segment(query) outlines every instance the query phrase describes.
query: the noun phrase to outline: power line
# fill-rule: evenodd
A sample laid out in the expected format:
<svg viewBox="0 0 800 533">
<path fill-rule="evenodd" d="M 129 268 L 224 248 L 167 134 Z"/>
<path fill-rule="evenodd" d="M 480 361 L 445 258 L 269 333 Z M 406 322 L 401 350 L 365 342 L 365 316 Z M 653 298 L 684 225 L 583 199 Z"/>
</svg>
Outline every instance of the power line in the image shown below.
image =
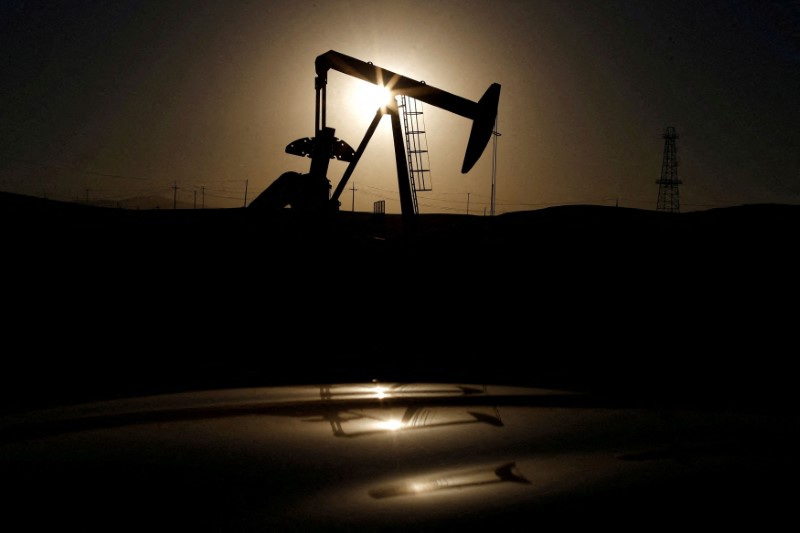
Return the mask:
<svg viewBox="0 0 800 533">
<path fill-rule="evenodd" d="M 39 167 L 50 168 L 72 172 L 121 179 L 125 179 L 139 181 L 147 181 L 153 179 L 143 177 L 109 173 L 80 169 L 63 165 L 57 165 L 49 163 L 36 162 L 27 160 L 5 156 L 0 156 L 0 158 L 21 163 Z"/>
</svg>

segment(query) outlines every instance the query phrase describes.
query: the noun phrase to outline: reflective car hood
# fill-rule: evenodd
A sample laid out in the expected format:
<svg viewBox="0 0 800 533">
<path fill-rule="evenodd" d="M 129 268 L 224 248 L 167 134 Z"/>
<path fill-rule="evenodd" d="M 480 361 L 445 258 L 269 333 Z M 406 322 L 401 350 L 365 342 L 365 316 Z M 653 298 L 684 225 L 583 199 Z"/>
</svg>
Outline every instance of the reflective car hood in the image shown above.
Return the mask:
<svg viewBox="0 0 800 533">
<path fill-rule="evenodd" d="M 692 523 L 709 525 L 782 522 L 794 504 L 780 480 L 797 473 L 795 416 L 781 412 L 623 405 L 568 391 L 504 386 L 438 383 L 345 383 L 204 391 L 132 398 L 5 415 L 0 426 L 0 472 L 5 486 L 4 517 L 29 529 L 70 526 L 83 529 L 191 529 L 224 531 L 329 530 L 413 530 L 559 527 L 613 525 L 616 529 L 649 530 Z"/>
</svg>

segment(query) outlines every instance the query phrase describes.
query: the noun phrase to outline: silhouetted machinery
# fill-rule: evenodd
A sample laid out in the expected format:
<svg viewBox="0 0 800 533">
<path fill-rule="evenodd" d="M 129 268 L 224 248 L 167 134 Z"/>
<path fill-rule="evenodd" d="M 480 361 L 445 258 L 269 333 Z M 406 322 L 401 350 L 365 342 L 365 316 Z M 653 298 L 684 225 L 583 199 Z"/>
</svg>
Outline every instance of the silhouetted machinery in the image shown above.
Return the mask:
<svg viewBox="0 0 800 533">
<path fill-rule="evenodd" d="M 337 210 L 340 204 L 339 198 L 382 117 L 387 114 L 391 117 L 401 210 L 403 216 L 414 214 L 414 204 L 396 96 L 403 95 L 446 110 L 472 120 L 472 127 L 461 170 L 466 174 L 480 158 L 492 135 L 497 113 L 501 85 L 493 83 L 477 103 L 374 65 L 332 50 L 317 57 L 315 61 L 316 76 L 315 81 L 316 98 L 315 137 L 295 140 L 286 147 L 286 153 L 311 158 L 310 173 L 285 172 L 249 204 L 250 208 L 280 209 L 287 206 L 304 211 Z M 331 69 L 389 89 L 392 97 L 387 105 L 379 108 L 358 148 L 354 150 L 345 142 L 334 136 L 335 130 L 326 125 L 326 97 L 327 73 Z M 330 159 L 348 162 L 348 166 L 335 190 L 331 193 L 331 183 L 327 176 Z"/>
</svg>

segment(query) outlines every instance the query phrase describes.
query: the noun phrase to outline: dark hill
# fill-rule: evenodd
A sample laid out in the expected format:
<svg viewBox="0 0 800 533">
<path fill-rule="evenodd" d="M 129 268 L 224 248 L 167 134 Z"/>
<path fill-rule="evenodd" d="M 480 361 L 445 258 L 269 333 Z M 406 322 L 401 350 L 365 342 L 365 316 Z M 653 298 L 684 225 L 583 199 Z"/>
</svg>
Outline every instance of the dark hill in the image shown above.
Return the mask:
<svg viewBox="0 0 800 533">
<path fill-rule="evenodd" d="M 559 262 L 569 259 L 581 259 L 591 252 L 595 262 L 621 262 L 645 258 L 680 263 L 683 271 L 707 260 L 740 259 L 758 263 L 752 252 L 767 255 L 761 259 L 785 259 L 795 254 L 792 247 L 800 218 L 800 205 L 751 205 L 675 214 L 636 209 L 586 205 L 553 207 L 534 211 L 514 212 L 493 217 L 424 214 L 415 218 L 413 226 L 404 224 L 400 216 L 342 212 L 314 217 L 298 215 L 289 209 L 270 214 L 242 208 L 210 209 L 153 209 L 135 210 L 99 207 L 0 193 L 0 215 L 10 241 L 22 250 L 73 247 L 88 257 L 120 248 L 133 254 L 157 252 L 167 257 L 192 244 L 224 260 L 278 251 L 290 254 L 282 259 L 292 261 L 292 254 L 316 256 L 318 252 L 369 261 L 380 249 L 404 257 L 462 262 L 458 266 L 470 268 L 470 262 L 497 264 L 529 259 Z"/>
<path fill-rule="evenodd" d="M 488 217 L 457 215 L 420 215 L 410 226 L 400 216 L 342 212 L 312 217 L 285 210 L 271 214 L 248 209 L 136 210 L 92 207 L 0 193 L 0 216 L 4 237 L 5 330 L 3 382 L 6 400 L 64 394 L 74 397 L 191 387 L 371 379 L 396 380 L 496 381 L 596 389 L 607 394 L 671 401 L 784 402 L 794 386 L 793 361 L 798 262 L 795 251 L 800 220 L 800 205 L 750 205 L 679 214 L 599 206 L 567 206 Z"/>
</svg>

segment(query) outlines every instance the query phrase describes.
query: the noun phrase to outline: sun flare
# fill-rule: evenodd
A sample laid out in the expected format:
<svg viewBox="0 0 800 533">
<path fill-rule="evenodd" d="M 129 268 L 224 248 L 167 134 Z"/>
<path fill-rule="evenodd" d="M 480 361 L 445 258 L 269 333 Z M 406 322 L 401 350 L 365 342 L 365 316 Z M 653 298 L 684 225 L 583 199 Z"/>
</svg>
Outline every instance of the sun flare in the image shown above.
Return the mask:
<svg viewBox="0 0 800 533">
<path fill-rule="evenodd" d="M 390 90 L 384 86 L 365 82 L 359 85 L 359 89 L 354 95 L 356 107 L 365 114 L 373 115 L 379 109 L 388 105 L 392 100 L 393 96 Z"/>
</svg>

